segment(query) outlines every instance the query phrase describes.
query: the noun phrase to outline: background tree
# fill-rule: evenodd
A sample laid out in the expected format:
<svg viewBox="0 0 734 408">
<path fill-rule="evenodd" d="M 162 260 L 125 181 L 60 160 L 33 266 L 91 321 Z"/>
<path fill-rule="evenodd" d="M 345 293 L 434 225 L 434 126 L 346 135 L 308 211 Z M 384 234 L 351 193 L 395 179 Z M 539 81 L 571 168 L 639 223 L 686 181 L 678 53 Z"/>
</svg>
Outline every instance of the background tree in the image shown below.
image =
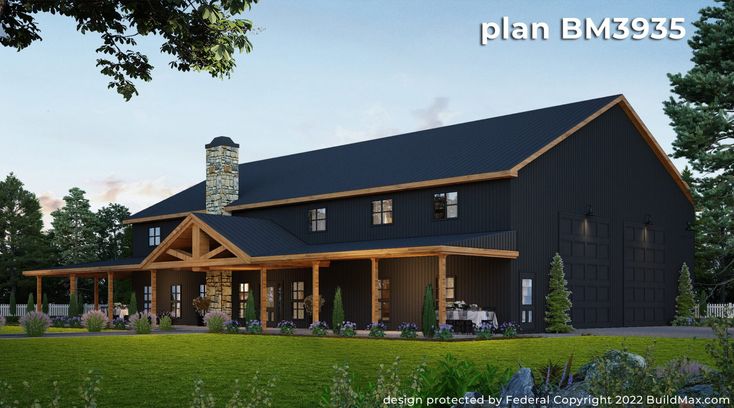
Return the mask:
<svg viewBox="0 0 734 408">
<path fill-rule="evenodd" d="M 35 279 L 23 277 L 21 271 L 46 266 L 49 262 L 50 250 L 49 245 L 42 232 L 43 225 L 41 209 L 38 200 L 34 194 L 24 189 L 24 184 L 12 173 L 0 182 L 0 299 L 12 293 L 22 296 L 35 288 Z"/>
<path fill-rule="evenodd" d="M 257 318 L 255 302 L 255 298 L 254 291 L 250 290 L 246 301 L 245 316 L 245 321 L 248 322 L 254 320 L 258 320 Z"/>
<path fill-rule="evenodd" d="M 424 337 L 432 338 L 434 334 L 437 326 L 436 321 L 435 303 L 432 286 L 429 284 L 426 288 L 423 301 L 422 326 L 422 330 Z"/>
<path fill-rule="evenodd" d="M 98 259 L 104 260 L 125 258 L 131 256 L 132 252 L 132 230 L 130 225 L 123 224 L 123 221 L 130 216 L 130 212 L 128 208 L 120 204 L 112 203 L 107 206 L 100 208 L 96 213 L 96 223 L 95 227 L 97 239 L 97 246 L 96 255 Z"/>
<path fill-rule="evenodd" d="M 9 304 L 9 313 L 12 317 L 16 316 L 17 312 L 17 308 L 16 297 L 15 291 L 12 291 L 10 295 Z"/>
<path fill-rule="evenodd" d="M 90 207 L 89 201 L 85 196 L 85 191 L 75 187 L 69 190 L 69 194 L 64 199 L 65 205 L 51 214 L 53 218 L 52 225 L 54 230 L 53 243 L 57 249 L 60 257 L 59 261 L 63 265 L 68 265 L 89 262 L 97 260 L 96 252 L 97 242 L 95 232 L 97 225 L 95 216 Z"/>
<path fill-rule="evenodd" d="M 35 304 L 34 297 L 32 293 L 31 292 L 28 296 L 28 298 L 26 308 L 26 312 L 31 312 L 35 310 Z"/>
<path fill-rule="evenodd" d="M 333 331 L 337 334 L 340 332 L 340 328 L 345 319 L 345 315 L 342 300 L 341 290 L 338 286 L 335 293 L 333 302 L 332 319 L 332 327 Z"/>
<path fill-rule="evenodd" d="M 673 323 L 680 325 L 690 325 L 694 315 L 697 305 L 695 297 L 689 269 L 686 263 L 683 263 L 680 272 L 678 283 L 678 294 L 676 298 L 676 313 Z"/>
<path fill-rule="evenodd" d="M 695 275 L 698 283 L 712 288 L 720 301 L 732 300 L 731 288 L 734 282 L 734 76 L 732 72 L 734 61 L 734 2 L 718 0 L 716 5 L 704 8 L 700 12 L 700 19 L 692 24 L 698 29 L 688 42 L 692 49 L 694 66 L 686 74 L 669 74 L 672 90 L 677 96 L 664 102 L 665 112 L 670 118 L 677 137 L 673 144 L 675 157 L 687 159 L 691 166 L 686 178 L 694 193 L 697 218 L 695 225 L 696 253 Z"/>
<path fill-rule="evenodd" d="M 567 282 L 565 277 L 563 261 L 560 255 L 556 253 L 553 258 L 550 266 L 549 290 L 546 296 L 546 314 L 545 312 L 546 331 L 554 333 L 566 333 L 573 330 L 571 324 L 570 311 L 572 304 L 570 298 L 571 293 L 567 288 Z"/>
<path fill-rule="evenodd" d="M 134 292 L 132 292 L 130 296 L 130 301 L 128 305 L 128 313 L 129 315 L 133 315 L 138 313 L 138 310 L 136 296 Z"/>
<path fill-rule="evenodd" d="M 79 299 L 78 295 L 74 294 L 69 294 L 69 298 L 68 317 L 76 317 L 81 315 L 81 313 L 79 313 Z"/>
<path fill-rule="evenodd" d="M 213 77 L 228 77 L 236 66 L 233 55 L 236 50 L 250 52 L 251 44 L 246 35 L 253 29 L 252 21 L 237 17 L 251 8 L 258 0 L 177 0 L 145 2 L 116 0 L 96 1 L 0 0 L 0 27 L 4 27 L 5 34 L 0 34 L 0 45 L 22 50 L 41 39 L 41 31 L 34 16 L 42 13 L 49 13 L 71 18 L 81 34 L 90 32 L 100 35 L 102 43 L 96 50 L 100 57 L 97 62 L 102 74 L 111 78 L 107 88 L 114 88 L 127 100 L 138 93 L 133 80 L 150 81 L 153 68 L 147 56 L 138 49 L 137 38 L 148 36 L 156 36 L 162 39 L 161 52 L 172 56 L 169 66 L 182 72 L 191 70 L 207 72 Z"/>
</svg>

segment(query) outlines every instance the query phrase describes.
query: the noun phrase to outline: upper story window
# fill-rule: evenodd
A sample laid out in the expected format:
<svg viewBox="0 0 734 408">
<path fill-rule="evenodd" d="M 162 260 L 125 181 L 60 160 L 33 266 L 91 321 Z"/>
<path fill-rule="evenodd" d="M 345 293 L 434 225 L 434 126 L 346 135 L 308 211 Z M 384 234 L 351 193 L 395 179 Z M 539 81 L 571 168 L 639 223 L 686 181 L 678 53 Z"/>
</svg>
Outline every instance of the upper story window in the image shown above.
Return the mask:
<svg viewBox="0 0 734 408">
<path fill-rule="evenodd" d="M 449 219 L 458 217 L 458 192 L 448 192 L 446 193 L 438 193 L 434 194 L 433 204 L 434 206 L 434 219 Z"/>
<path fill-rule="evenodd" d="M 149 241 L 149 246 L 154 247 L 152 246 L 157 246 L 160 244 L 161 240 L 161 232 L 160 227 L 151 227 L 148 229 Z"/>
<path fill-rule="evenodd" d="M 309 209 L 309 227 L 310 231 L 314 232 L 319 231 L 326 231 L 326 208 L 320 208 L 316 209 Z"/>
<path fill-rule="evenodd" d="M 380 200 L 372 201 L 372 225 L 384 225 L 393 223 L 393 204 L 392 199 L 386 199 Z"/>
</svg>

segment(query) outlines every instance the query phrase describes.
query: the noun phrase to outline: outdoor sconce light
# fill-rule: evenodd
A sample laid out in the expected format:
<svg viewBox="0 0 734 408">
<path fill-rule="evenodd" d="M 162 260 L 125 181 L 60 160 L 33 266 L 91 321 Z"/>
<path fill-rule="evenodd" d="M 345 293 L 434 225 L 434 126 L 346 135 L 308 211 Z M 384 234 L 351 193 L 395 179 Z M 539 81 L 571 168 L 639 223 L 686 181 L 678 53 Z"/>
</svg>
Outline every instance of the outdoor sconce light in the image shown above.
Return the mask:
<svg viewBox="0 0 734 408">
<path fill-rule="evenodd" d="M 591 204 L 589 204 L 585 213 L 585 216 L 590 217 L 594 216 L 596 214 L 593 211 Z"/>
<path fill-rule="evenodd" d="M 650 214 L 646 214 L 645 216 L 645 220 L 644 224 L 647 226 L 651 225 L 653 224 L 652 220 L 652 216 Z"/>
</svg>

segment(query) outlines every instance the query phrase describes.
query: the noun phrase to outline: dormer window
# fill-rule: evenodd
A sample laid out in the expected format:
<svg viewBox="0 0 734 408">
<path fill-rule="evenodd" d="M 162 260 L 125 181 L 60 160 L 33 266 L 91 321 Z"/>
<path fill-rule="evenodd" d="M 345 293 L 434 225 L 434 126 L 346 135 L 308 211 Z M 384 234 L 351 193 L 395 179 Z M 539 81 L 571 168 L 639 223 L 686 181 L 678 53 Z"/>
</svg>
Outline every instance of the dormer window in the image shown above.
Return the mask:
<svg viewBox="0 0 734 408">
<path fill-rule="evenodd" d="M 326 231 L 326 208 L 320 208 L 316 209 L 309 209 L 309 228 L 311 232 Z"/>
<path fill-rule="evenodd" d="M 384 225 L 393 223 L 393 206 L 392 199 L 386 199 L 380 200 L 372 201 L 372 225 Z"/>
<path fill-rule="evenodd" d="M 434 194 L 433 204 L 434 208 L 434 219 L 450 219 L 458 217 L 458 192 L 448 192 L 446 193 L 438 193 Z"/>
<path fill-rule="evenodd" d="M 150 227 L 149 230 L 149 246 L 152 247 L 157 246 L 160 244 L 161 240 L 161 232 L 160 227 Z"/>
</svg>

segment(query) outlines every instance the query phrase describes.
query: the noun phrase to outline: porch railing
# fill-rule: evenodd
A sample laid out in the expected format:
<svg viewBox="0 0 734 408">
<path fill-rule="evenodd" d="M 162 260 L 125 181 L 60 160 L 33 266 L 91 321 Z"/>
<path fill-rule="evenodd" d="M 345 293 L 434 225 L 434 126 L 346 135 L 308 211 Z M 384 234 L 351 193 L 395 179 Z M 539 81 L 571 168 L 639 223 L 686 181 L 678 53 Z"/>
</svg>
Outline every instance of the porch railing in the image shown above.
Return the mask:
<svg viewBox="0 0 734 408">
<path fill-rule="evenodd" d="M 49 306 L 49 316 L 68 316 L 69 304 L 60 304 L 51 303 Z M 26 314 L 27 304 L 23 303 L 24 304 L 16 304 L 16 312 L 15 316 L 20 317 Z M 6 317 L 10 316 L 10 304 L 0 304 L 0 316 L 4 316 Z M 94 309 L 94 304 L 84 304 L 84 312 L 86 312 Z M 100 310 L 106 310 L 106 305 L 100 305 Z"/>
</svg>

